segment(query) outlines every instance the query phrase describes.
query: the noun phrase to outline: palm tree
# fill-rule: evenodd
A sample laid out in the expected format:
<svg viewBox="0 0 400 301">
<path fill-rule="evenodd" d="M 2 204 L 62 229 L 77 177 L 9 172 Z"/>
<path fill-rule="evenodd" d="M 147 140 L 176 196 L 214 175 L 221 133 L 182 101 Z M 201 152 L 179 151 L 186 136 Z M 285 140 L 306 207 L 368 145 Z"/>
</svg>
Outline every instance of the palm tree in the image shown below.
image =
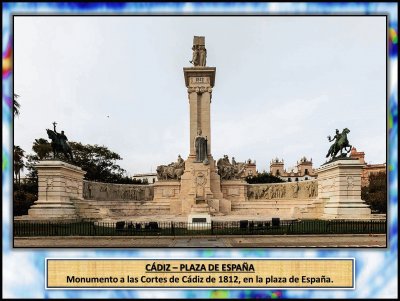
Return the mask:
<svg viewBox="0 0 400 301">
<path fill-rule="evenodd" d="M 17 97 L 18 99 L 19 95 L 14 93 L 14 99 L 13 103 L 14 117 L 21 115 L 20 114 L 20 105 L 18 101 L 17 102 Z"/>
<path fill-rule="evenodd" d="M 24 164 L 23 160 L 24 156 L 24 150 L 18 146 L 14 146 L 13 159 L 14 170 L 15 176 L 15 181 L 16 183 L 18 179 L 18 183 L 20 184 L 20 173 L 23 169 L 25 165 Z"/>
</svg>

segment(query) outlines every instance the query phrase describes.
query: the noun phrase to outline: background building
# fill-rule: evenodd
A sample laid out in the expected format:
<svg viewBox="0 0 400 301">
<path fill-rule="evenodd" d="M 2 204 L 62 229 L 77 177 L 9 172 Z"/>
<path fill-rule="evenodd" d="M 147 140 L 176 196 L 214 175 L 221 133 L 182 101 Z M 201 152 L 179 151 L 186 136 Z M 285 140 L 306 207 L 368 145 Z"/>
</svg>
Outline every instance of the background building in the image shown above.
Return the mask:
<svg viewBox="0 0 400 301">
<path fill-rule="evenodd" d="M 256 162 L 255 160 L 253 161 L 250 159 L 249 159 L 244 163 L 246 164 L 246 168 L 244 174 L 243 172 L 242 178 L 246 178 L 248 176 L 256 176 L 257 174 L 256 166 Z"/>
<path fill-rule="evenodd" d="M 147 173 L 145 174 L 134 174 L 136 175 L 132 176 L 132 179 L 141 180 L 147 180 L 148 183 L 151 184 L 156 182 L 157 180 L 157 174 L 155 173 Z"/>
<path fill-rule="evenodd" d="M 287 182 L 300 181 L 316 179 L 317 175 L 312 166 L 312 159 L 308 160 L 304 155 L 297 163 L 296 166 L 288 169 L 288 172 L 284 167 L 284 159 L 280 160 L 277 158 L 273 159 L 270 163 L 270 173 L 273 175 L 278 177 Z"/>
<path fill-rule="evenodd" d="M 358 159 L 361 163 L 365 164 L 364 168 L 363 169 L 361 179 L 361 183 L 362 187 L 368 186 L 369 184 L 369 175 L 372 174 L 382 172 L 386 173 L 386 163 L 380 164 L 366 164 L 365 159 L 365 153 L 363 152 L 358 152 L 356 148 L 354 146 L 351 150 L 350 157 Z"/>
</svg>

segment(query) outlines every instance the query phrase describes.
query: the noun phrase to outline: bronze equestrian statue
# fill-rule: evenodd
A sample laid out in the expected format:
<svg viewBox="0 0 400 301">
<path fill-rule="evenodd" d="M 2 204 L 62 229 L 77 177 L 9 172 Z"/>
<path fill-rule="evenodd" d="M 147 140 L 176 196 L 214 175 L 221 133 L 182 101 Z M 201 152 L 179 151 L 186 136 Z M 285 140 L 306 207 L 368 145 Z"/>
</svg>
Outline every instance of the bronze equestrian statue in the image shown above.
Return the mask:
<svg viewBox="0 0 400 301">
<path fill-rule="evenodd" d="M 73 162 L 73 157 L 72 150 L 68 142 L 67 143 L 68 139 L 62 130 L 59 134 L 56 130 L 56 122 L 53 122 L 54 130 L 46 129 L 49 139 L 52 139 L 51 144 L 53 152 L 53 156 L 54 158 L 59 157 L 59 153 L 63 153 L 66 158 Z"/>
<path fill-rule="evenodd" d="M 340 152 L 340 154 L 337 158 L 343 158 L 347 156 L 347 155 L 350 151 L 352 147 L 349 143 L 348 139 L 347 138 L 347 134 L 351 132 L 348 128 L 344 128 L 341 134 L 337 128 L 335 136 L 331 139 L 330 135 L 328 138 L 329 142 L 335 141 L 331 146 L 326 156 L 327 158 L 331 156 L 330 161 L 331 161 L 336 158 L 337 154 Z M 345 152 L 347 153 L 343 153 L 343 150 L 347 151 Z M 349 150 L 346 149 L 349 148 Z"/>
</svg>

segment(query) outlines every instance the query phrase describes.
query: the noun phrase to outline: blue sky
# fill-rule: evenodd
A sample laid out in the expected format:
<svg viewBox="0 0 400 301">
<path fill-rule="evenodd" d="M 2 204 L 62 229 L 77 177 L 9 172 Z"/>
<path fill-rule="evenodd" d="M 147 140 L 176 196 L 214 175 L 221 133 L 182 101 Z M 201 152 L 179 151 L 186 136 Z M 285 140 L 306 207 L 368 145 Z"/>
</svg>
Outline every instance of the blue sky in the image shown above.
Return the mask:
<svg viewBox="0 0 400 301">
<path fill-rule="evenodd" d="M 84 143 L 105 145 L 123 157 L 119 164 L 131 174 L 155 171 L 157 165 L 171 163 L 180 153 L 185 160 L 189 152 L 189 106 L 182 68 L 190 66 L 192 40 L 194 35 L 205 35 L 208 55 L 206 64 L 217 68 L 211 108 L 212 154 L 216 160 L 226 154 L 239 160 L 256 159 L 258 171 L 269 170 L 269 161 L 274 157 L 284 158 L 287 169 L 302 157 L 312 158 L 315 168 L 325 162 L 325 155 L 330 145 L 326 137 L 347 126 L 350 130 L 349 141 L 360 151 L 364 151 L 367 163 L 382 163 L 386 161 L 386 22 L 385 17 L 121 17 L 15 17 L 14 38 L 15 92 L 20 95 L 21 115 L 15 121 L 15 143 L 30 153 L 33 140 L 40 137 L 47 138 L 45 130 L 56 120 L 59 130 L 64 130 L 70 140 Z"/>
</svg>

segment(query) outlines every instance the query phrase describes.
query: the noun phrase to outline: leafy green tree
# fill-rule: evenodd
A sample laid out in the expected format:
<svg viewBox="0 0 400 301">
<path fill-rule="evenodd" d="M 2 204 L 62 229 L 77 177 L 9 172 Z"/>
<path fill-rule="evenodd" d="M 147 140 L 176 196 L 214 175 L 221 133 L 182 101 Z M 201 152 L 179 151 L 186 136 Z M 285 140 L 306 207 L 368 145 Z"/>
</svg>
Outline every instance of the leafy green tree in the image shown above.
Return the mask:
<svg viewBox="0 0 400 301">
<path fill-rule="evenodd" d="M 35 139 L 35 140 L 33 144 L 32 149 L 35 153 L 39 160 L 42 160 L 47 158 L 51 158 L 52 149 L 51 144 L 49 141 L 43 138 L 38 138 L 40 139 Z"/>
<path fill-rule="evenodd" d="M 30 182 L 37 183 L 37 171 L 35 167 L 34 168 L 35 164 L 42 160 L 51 158 L 52 156 L 52 149 L 51 145 L 49 141 L 43 138 L 38 138 L 40 139 L 35 139 L 33 143 L 32 149 L 34 152 L 34 154 L 30 154 L 26 156 L 27 161 L 26 166 L 26 167 L 28 171 L 27 177 Z"/>
<path fill-rule="evenodd" d="M 78 142 L 69 142 L 74 156 L 74 164 L 81 167 L 86 172 L 85 179 L 94 181 L 98 181 L 110 183 L 133 183 L 132 179 L 126 176 L 126 171 L 116 164 L 116 160 L 122 160 L 120 155 L 110 150 L 106 146 L 92 145 L 85 145 Z"/>
<path fill-rule="evenodd" d="M 251 184 L 268 183 L 277 183 L 284 182 L 283 180 L 269 173 L 265 172 L 261 173 L 259 173 L 255 176 L 250 176 L 246 177 L 246 179 L 247 183 Z"/>
<path fill-rule="evenodd" d="M 86 172 L 85 177 L 86 180 L 110 183 L 130 184 L 139 182 L 132 179 L 126 175 L 126 171 L 117 164 L 117 161 L 122 159 L 120 155 L 110 150 L 106 146 L 92 145 L 89 144 L 85 145 L 80 142 L 69 142 L 73 153 L 74 159 L 73 164 L 79 166 Z M 34 141 L 32 149 L 35 153 L 27 156 L 27 162 L 26 166 L 29 171 L 28 177 L 33 181 L 37 181 L 37 172 L 34 165 L 41 160 L 45 159 L 52 158 L 52 151 L 51 144 L 46 139 L 40 138 Z"/>
<path fill-rule="evenodd" d="M 387 213 L 387 178 L 385 172 L 380 172 L 378 173 L 373 173 L 369 175 L 369 185 L 366 187 L 362 187 L 361 198 L 366 201 L 366 202 L 370 207 L 373 213 Z"/>
<path fill-rule="evenodd" d="M 26 182 L 28 183 L 23 183 L 19 185 L 14 183 L 14 199 L 13 210 L 14 216 L 26 215 L 29 209 L 38 198 L 38 187 L 37 183 L 31 182 Z"/>
</svg>

